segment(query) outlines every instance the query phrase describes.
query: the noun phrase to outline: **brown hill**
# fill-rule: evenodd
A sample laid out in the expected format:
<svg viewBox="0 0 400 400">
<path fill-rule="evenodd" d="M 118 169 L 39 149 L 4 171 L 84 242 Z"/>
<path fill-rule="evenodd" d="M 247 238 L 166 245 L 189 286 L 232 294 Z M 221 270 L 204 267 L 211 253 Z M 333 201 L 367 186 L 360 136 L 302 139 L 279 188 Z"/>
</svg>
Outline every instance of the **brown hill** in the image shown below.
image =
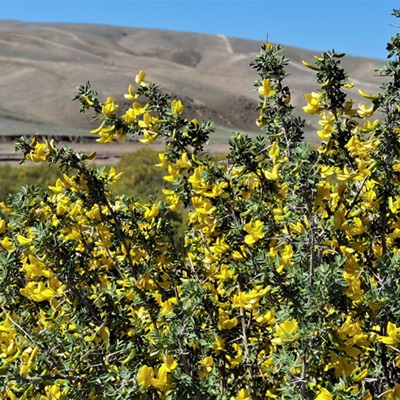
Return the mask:
<svg viewBox="0 0 400 400">
<path fill-rule="evenodd" d="M 206 35 L 156 30 L 82 24 L 37 24 L 0 20 L 0 135 L 32 134 L 36 131 L 47 134 L 83 135 L 98 125 L 97 121 L 91 122 L 89 116 L 78 116 L 78 103 L 71 101 L 75 94 L 75 87 L 90 80 L 102 99 L 109 95 L 115 97 L 117 101 L 122 101 L 123 95 L 139 70 L 146 69 L 148 80 L 156 82 L 166 91 L 183 100 L 191 117 L 212 120 L 220 127 L 219 131 L 222 135 L 233 130 L 256 132 L 254 108 L 257 102 L 257 94 L 252 87 L 258 75 L 249 66 L 249 62 L 257 55 L 261 42 L 231 38 L 219 35 Z M 302 114 L 301 106 L 305 103 L 304 94 L 316 88 L 314 73 L 300 63 L 304 59 L 312 63 L 315 53 L 294 47 L 285 47 L 285 55 L 291 59 L 287 81 L 292 91 L 292 98 L 298 114 Z M 378 91 L 382 79 L 373 70 L 384 62 L 379 60 L 348 57 L 344 61 L 357 88 L 374 93 Z"/>
</svg>

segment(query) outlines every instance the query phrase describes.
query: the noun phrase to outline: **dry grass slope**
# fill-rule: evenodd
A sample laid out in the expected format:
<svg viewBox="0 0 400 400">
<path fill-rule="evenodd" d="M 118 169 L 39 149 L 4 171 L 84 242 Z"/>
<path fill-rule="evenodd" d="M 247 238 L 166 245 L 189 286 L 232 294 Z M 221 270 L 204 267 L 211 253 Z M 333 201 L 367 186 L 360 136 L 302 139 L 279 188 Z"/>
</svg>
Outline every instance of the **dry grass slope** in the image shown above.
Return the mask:
<svg viewBox="0 0 400 400">
<path fill-rule="evenodd" d="M 141 69 L 147 70 L 149 80 L 155 81 L 165 90 L 182 99 L 186 106 L 188 116 L 212 120 L 221 128 L 216 140 L 225 139 L 227 133 L 233 130 L 256 132 L 254 109 L 257 101 L 257 94 L 252 88 L 257 75 L 248 65 L 258 52 L 260 42 L 231 38 L 219 35 L 210 35 L 108 26 L 76 24 L 33 24 L 2 20 L 0 24 L 0 66 L 2 73 L 0 77 L 0 135 L 32 134 L 36 131 L 46 134 L 84 135 L 99 124 L 86 116 L 78 117 L 78 104 L 71 101 L 75 94 L 75 87 L 90 80 L 101 96 L 113 95 L 117 102 L 124 103 L 122 95 L 133 81 L 136 73 Z M 302 58 L 311 62 L 315 53 L 299 48 L 285 47 L 285 55 L 291 59 L 287 81 L 292 91 L 292 98 L 298 114 L 302 113 L 301 107 L 304 103 L 304 94 L 316 88 L 314 74 L 302 65 Z M 378 60 L 349 57 L 344 61 L 357 87 L 369 92 L 377 92 L 382 79 L 374 74 L 374 69 L 384 62 Z"/>
</svg>

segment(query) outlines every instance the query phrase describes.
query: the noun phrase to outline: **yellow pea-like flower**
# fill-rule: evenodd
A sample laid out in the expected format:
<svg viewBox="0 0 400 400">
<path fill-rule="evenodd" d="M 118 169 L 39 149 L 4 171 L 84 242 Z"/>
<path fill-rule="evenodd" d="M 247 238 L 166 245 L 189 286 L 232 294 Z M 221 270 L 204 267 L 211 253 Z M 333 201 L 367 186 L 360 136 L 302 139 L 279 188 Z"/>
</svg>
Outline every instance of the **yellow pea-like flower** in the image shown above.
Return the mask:
<svg viewBox="0 0 400 400">
<path fill-rule="evenodd" d="M 276 92 L 272 87 L 270 79 L 263 79 L 261 85 L 258 90 L 259 94 L 266 97 L 271 97 L 275 95 L 276 93 Z"/>
<path fill-rule="evenodd" d="M 315 400 L 332 400 L 333 398 L 333 396 L 331 392 L 330 392 L 325 388 L 321 388 L 321 389 L 318 395 Z"/>
<path fill-rule="evenodd" d="M 139 368 L 137 375 L 137 380 L 139 385 L 144 389 L 145 389 L 149 388 L 152 384 L 152 383 L 154 376 L 154 372 L 153 368 L 146 365 L 143 365 L 143 366 Z"/>
</svg>

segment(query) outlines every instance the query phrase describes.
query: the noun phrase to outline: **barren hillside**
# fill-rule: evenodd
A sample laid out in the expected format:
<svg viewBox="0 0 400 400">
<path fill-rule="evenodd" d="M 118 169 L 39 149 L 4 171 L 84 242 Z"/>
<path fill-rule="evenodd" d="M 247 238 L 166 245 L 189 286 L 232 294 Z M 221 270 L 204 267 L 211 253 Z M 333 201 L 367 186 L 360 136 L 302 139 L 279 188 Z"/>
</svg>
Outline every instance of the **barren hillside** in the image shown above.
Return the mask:
<svg viewBox="0 0 400 400">
<path fill-rule="evenodd" d="M 249 63 L 257 53 L 261 43 L 215 35 L 209 35 L 108 26 L 75 24 L 34 24 L 11 21 L 0 21 L 0 135 L 32 134 L 36 131 L 46 134 L 84 135 L 99 124 L 88 117 L 78 115 L 78 104 L 71 101 L 75 94 L 75 87 L 90 80 L 102 99 L 109 94 L 122 103 L 123 95 L 139 70 L 144 68 L 147 72 L 147 79 L 156 82 L 166 91 L 182 99 L 190 116 L 202 119 L 211 119 L 216 122 L 223 134 L 233 130 L 257 131 L 254 110 L 257 100 L 257 94 L 252 87 L 258 75 L 249 67 Z M 316 88 L 314 74 L 302 65 L 301 60 L 313 61 L 313 56 L 321 54 L 286 46 L 285 55 L 291 59 L 287 81 L 292 91 L 292 98 L 299 115 L 304 104 L 304 94 Z M 356 86 L 354 93 L 360 88 L 368 92 L 377 92 L 382 78 L 375 75 L 374 70 L 383 61 L 370 59 L 348 57 L 344 61 Z"/>
</svg>

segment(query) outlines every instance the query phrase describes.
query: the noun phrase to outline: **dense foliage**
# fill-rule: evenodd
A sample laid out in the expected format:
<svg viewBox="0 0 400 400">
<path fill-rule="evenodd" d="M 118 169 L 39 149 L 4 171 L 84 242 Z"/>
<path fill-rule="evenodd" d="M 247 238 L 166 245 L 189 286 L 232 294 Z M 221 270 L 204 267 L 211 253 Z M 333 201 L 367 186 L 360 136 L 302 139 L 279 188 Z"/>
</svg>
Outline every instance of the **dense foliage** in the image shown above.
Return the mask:
<svg viewBox="0 0 400 400">
<path fill-rule="evenodd" d="M 150 148 L 142 148 L 131 153 L 124 154 L 115 165 L 116 169 L 124 172 L 120 179 L 113 185 L 113 189 L 116 193 L 132 196 L 144 202 L 148 200 L 149 196 L 162 198 L 162 189 L 167 187 L 168 183 L 163 178 L 163 171 L 160 169 L 155 169 L 154 166 L 158 161 L 158 152 Z M 0 201 L 5 200 L 8 194 L 18 192 L 22 186 L 33 185 L 47 188 L 63 175 L 56 166 L 49 167 L 47 164 L 34 164 L 30 163 L 22 167 L 11 164 L 6 164 L 0 165 Z M 98 168 L 110 169 L 109 165 L 100 166 Z"/>
<path fill-rule="evenodd" d="M 202 150 L 214 128 L 211 123 L 185 119 L 183 104 L 163 93 L 154 83 L 147 83 L 142 70 L 125 96 L 133 105 L 122 112 L 111 96 L 101 103 L 89 83 L 77 89 L 82 112 L 91 109 L 102 124 L 93 132 L 103 144 L 135 134 L 146 144 L 160 138 L 167 144 L 157 163 L 172 186 L 163 190 L 164 197 L 145 202 L 111 190 L 121 174 L 114 167 L 108 170 L 89 168 L 88 157 L 37 138 L 27 144 L 23 139 L 17 144 L 26 159 L 58 165 L 64 175 L 50 187 L 51 194 L 39 187 L 27 187 L 1 204 L 0 234 L 1 260 L 0 290 L 1 308 L 0 337 L 0 394 L 9 399 L 216 399 L 239 400 L 270 398 L 293 399 L 394 399 L 400 397 L 400 313 L 399 303 L 400 231 L 400 34 L 388 44 L 390 62 L 379 72 L 388 79 L 377 96 L 360 91 L 372 104 L 355 106 L 348 96 L 353 86 L 340 61 L 343 55 L 328 51 L 305 65 L 315 71 L 319 89 L 306 96 L 305 113 L 319 115 L 321 146 L 312 150 L 303 140 L 304 119 L 293 117 L 289 86 L 284 85 L 288 61 L 281 53 L 281 47 L 265 43 L 252 65 L 259 76 L 255 83 L 260 99 L 256 117 L 263 134 L 254 139 L 238 133 L 230 138 L 230 151 L 225 160 L 215 162 Z M 190 210 L 183 244 L 178 244 L 169 213 L 184 207 Z M 372 117 L 377 110 L 384 116 L 380 121 Z"/>
</svg>

